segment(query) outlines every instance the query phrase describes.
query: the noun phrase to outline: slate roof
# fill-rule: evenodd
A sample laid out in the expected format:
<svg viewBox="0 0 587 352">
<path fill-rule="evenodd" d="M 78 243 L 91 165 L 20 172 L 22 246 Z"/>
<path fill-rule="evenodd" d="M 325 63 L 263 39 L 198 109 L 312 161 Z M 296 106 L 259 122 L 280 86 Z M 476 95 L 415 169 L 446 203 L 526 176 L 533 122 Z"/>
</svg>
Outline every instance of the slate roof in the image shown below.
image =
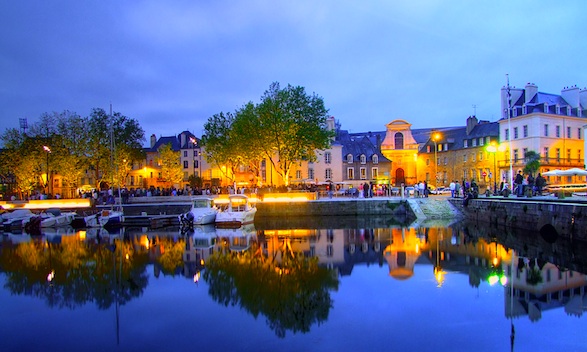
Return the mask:
<svg viewBox="0 0 587 352">
<path fill-rule="evenodd" d="M 358 159 L 361 155 L 365 155 L 367 159 L 371 159 L 374 154 L 378 156 L 379 163 L 384 162 L 391 162 L 381 152 L 379 147 L 385 136 L 385 132 L 374 132 L 354 133 L 350 133 L 346 130 L 338 130 L 337 133 L 335 142 L 342 145 L 342 154 L 344 158 L 347 154 L 352 154 L 354 159 Z"/>
<path fill-rule="evenodd" d="M 166 144 L 171 144 L 171 149 L 175 151 L 179 151 L 181 149 L 180 146 L 179 139 L 175 136 L 169 136 L 167 137 L 160 137 L 156 142 L 152 148 L 146 148 L 148 153 L 149 152 L 157 152 L 160 147 Z"/>
</svg>

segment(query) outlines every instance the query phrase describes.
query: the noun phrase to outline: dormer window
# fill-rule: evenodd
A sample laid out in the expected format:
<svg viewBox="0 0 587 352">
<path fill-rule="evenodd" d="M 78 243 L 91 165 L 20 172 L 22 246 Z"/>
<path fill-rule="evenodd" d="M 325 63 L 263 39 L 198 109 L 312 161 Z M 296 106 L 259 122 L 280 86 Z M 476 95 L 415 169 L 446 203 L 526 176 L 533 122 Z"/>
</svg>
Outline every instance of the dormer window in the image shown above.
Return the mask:
<svg viewBox="0 0 587 352">
<path fill-rule="evenodd" d="M 366 157 L 363 153 L 361 156 L 360 154 L 360 162 L 361 164 L 365 164 L 366 162 Z"/>
<path fill-rule="evenodd" d="M 347 158 L 347 162 L 349 163 L 352 163 L 353 162 L 353 158 L 352 154 L 348 154 L 346 160 Z"/>
<path fill-rule="evenodd" d="M 468 148 L 468 140 L 464 140 L 463 143 L 464 143 L 463 147 L 464 145 L 464 148 Z"/>
<path fill-rule="evenodd" d="M 374 155 L 373 154 L 372 159 L 373 164 L 378 164 L 378 155 Z"/>
<path fill-rule="evenodd" d="M 523 115 L 527 114 L 527 106 L 524 104 L 522 107 L 522 113 Z"/>
</svg>

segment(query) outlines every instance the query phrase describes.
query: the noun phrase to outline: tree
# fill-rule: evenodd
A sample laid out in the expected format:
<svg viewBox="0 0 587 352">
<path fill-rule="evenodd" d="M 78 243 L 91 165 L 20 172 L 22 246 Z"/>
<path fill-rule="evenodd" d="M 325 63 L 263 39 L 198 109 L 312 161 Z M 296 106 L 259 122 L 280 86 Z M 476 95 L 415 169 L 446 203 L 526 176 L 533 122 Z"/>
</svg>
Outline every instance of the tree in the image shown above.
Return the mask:
<svg viewBox="0 0 587 352">
<path fill-rule="evenodd" d="M 539 170 L 540 166 L 540 155 L 534 151 L 528 151 L 525 155 L 525 161 L 526 163 L 523 170 L 524 174 L 528 174 L 533 175 Z"/>
<path fill-rule="evenodd" d="M 183 178 L 183 171 L 182 167 L 180 163 L 180 152 L 173 151 L 170 144 L 166 144 L 161 146 L 159 150 L 159 162 L 161 166 L 161 172 L 163 181 L 167 183 L 169 187 L 182 182 Z"/>
<path fill-rule="evenodd" d="M 238 141 L 239 137 L 233 127 L 235 116 L 231 113 L 225 113 L 221 112 L 210 117 L 204 126 L 204 135 L 202 136 L 201 143 L 205 151 L 205 157 L 208 162 L 213 163 L 220 169 L 224 176 L 233 181 L 233 179 L 236 169 L 240 164 L 242 160 L 240 153 Z"/>
<path fill-rule="evenodd" d="M 259 129 L 250 131 L 247 140 L 262 137 L 262 147 L 265 155 L 275 168 L 286 186 L 289 184 L 289 173 L 294 163 L 304 160 L 309 161 L 317 160 L 315 151 L 329 148 L 330 140 L 334 132 L 328 130 L 326 123 L 328 110 L 326 109 L 322 98 L 316 95 L 307 95 L 304 88 L 299 86 L 294 87 L 290 85 L 281 90 L 278 82 L 274 82 L 265 93 L 260 104 L 257 108 L 257 120 L 250 125 L 255 126 Z"/>
<path fill-rule="evenodd" d="M 136 120 L 127 117 L 117 112 L 108 115 L 103 109 L 94 108 L 88 120 L 89 134 L 89 143 L 91 147 L 88 151 L 88 157 L 97 181 L 97 187 L 104 179 L 114 184 L 115 170 L 123 168 L 113 164 L 115 160 L 124 160 L 126 159 L 116 158 L 115 155 L 118 151 L 124 150 L 130 158 L 126 160 L 139 160 L 142 156 L 142 144 L 145 140 L 144 136 L 144 132 Z"/>
</svg>

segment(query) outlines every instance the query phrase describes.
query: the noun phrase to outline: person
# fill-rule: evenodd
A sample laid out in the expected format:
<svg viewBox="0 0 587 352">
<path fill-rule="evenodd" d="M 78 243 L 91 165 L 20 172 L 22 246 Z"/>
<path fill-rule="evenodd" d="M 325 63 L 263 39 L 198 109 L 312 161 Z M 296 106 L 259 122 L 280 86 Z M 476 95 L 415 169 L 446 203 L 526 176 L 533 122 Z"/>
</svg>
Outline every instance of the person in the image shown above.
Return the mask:
<svg viewBox="0 0 587 352">
<path fill-rule="evenodd" d="M 515 178 L 514 182 L 516 186 L 516 194 L 519 198 L 520 197 L 523 195 L 523 185 L 522 187 L 523 181 L 523 176 L 521 171 L 519 171 Z"/>
<path fill-rule="evenodd" d="M 455 198 L 455 188 L 456 186 L 455 181 L 452 181 L 449 185 L 449 186 L 451 193 L 451 197 L 454 198 Z"/>
<path fill-rule="evenodd" d="M 458 198 L 460 197 L 461 186 L 458 181 L 455 181 L 455 197 Z"/>
<path fill-rule="evenodd" d="M 531 195 L 535 195 L 535 180 L 531 173 L 529 174 L 527 178 L 528 188 Z"/>
<path fill-rule="evenodd" d="M 542 190 L 546 183 L 544 178 L 539 172 L 535 180 L 536 192 L 537 195 L 542 195 Z"/>
<path fill-rule="evenodd" d="M 369 184 L 365 182 L 363 186 L 363 194 L 364 198 L 368 198 L 369 196 Z"/>
</svg>

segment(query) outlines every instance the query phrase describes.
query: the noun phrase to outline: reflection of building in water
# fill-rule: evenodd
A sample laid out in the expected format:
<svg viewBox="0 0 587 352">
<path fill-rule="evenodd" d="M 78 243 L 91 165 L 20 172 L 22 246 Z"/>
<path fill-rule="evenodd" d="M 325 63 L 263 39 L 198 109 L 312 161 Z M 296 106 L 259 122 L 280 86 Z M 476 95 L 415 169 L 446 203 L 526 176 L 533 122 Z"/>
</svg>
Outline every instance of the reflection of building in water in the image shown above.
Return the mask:
<svg viewBox="0 0 587 352">
<path fill-rule="evenodd" d="M 513 317 L 528 316 L 531 321 L 539 320 L 543 311 L 563 307 L 567 315 L 581 316 L 587 309 L 587 297 L 586 293 L 587 275 L 569 270 L 564 270 L 550 263 L 541 263 L 535 260 L 531 260 L 516 257 L 512 263 L 503 263 L 503 270 L 507 273 L 514 290 L 509 286 L 505 288 L 505 317 Z M 512 279 L 512 268 L 515 274 Z"/>
<path fill-rule="evenodd" d="M 201 271 L 205 264 L 213 253 L 218 245 L 215 226 L 212 224 L 210 225 L 194 226 L 194 230 L 186 233 L 185 236 L 185 249 L 183 254 L 184 274 L 187 277 L 194 276 L 197 272 Z"/>
<path fill-rule="evenodd" d="M 421 243 L 423 239 L 416 236 L 416 228 L 394 228 L 396 229 L 391 229 L 390 240 L 383 253 L 389 267 L 389 275 L 398 280 L 404 280 L 413 276 L 414 272 L 414 266 L 420 255 Z"/>
</svg>

